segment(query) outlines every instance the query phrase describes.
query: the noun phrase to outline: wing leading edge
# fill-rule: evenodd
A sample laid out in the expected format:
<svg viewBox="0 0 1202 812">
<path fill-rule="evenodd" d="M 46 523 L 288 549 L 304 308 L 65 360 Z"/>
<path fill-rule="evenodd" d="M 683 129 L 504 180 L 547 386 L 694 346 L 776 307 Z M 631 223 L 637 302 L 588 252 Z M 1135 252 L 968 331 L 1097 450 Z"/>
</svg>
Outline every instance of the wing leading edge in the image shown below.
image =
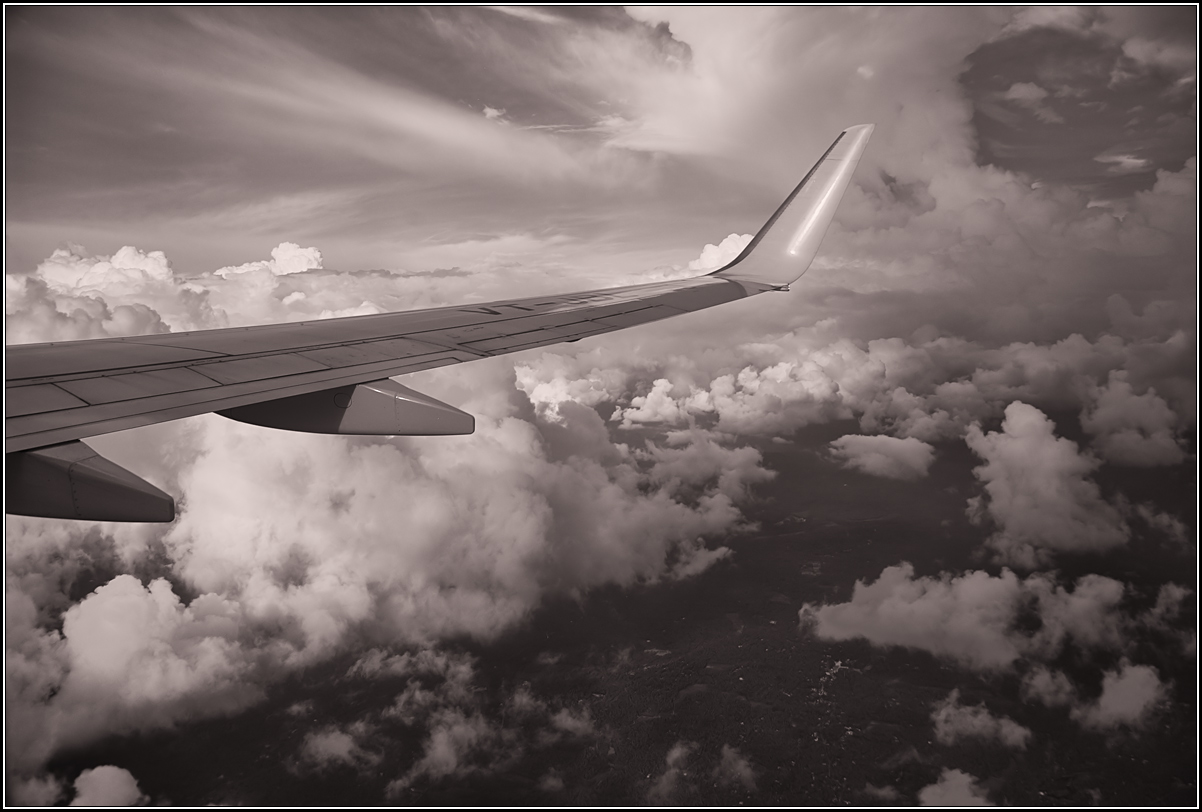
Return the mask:
<svg viewBox="0 0 1202 812">
<path fill-rule="evenodd" d="M 101 518 L 85 502 L 49 492 L 66 488 L 77 494 L 90 482 L 78 460 L 101 461 L 154 492 L 152 509 L 138 510 L 139 493 L 134 493 L 127 520 L 165 521 L 161 492 L 100 457 L 79 441 L 84 438 L 213 411 L 247 422 L 295 430 L 340 433 L 434 434 L 471 433 L 471 418 L 456 409 L 386 380 L 392 376 L 583 338 L 722 304 L 770 290 L 784 289 L 810 266 L 872 132 L 872 124 L 845 129 L 738 257 L 717 272 L 697 278 L 569 294 L 524 298 L 482 304 L 307 322 L 136 337 L 6 347 L 6 512 L 30 515 L 121 520 L 109 511 Z M 59 479 L 39 477 L 35 488 L 28 472 L 59 464 L 64 458 L 73 460 Z M 105 468 L 105 486 L 111 490 L 126 480 Z"/>
</svg>

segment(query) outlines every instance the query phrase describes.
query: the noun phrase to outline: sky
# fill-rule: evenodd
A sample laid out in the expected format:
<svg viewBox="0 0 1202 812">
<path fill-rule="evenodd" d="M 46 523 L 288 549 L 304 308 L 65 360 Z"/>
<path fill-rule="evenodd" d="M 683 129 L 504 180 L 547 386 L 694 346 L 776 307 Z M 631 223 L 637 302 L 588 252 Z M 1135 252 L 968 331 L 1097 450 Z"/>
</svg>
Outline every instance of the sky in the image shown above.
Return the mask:
<svg viewBox="0 0 1202 812">
<path fill-rule="evenodd" d="M 1039 803 L 1020 771 L 1082 753 L 1072 800 L 1123 803 L 1136 756 L 1170 765 L 1154 799 L 1192 804 L 1196 776 L 1171 766 L 1196 743 L 1196 8 L 1141 8 L 94 8 L 5 8 L 6 343 L 180 331 L 382 312 L 693 276 L 731 260 L 843 127 L 872 122 L 877 129 L 812 268 L 791 290 L 576 343 L 407 376 L 403 382 L 476 415 L 477 433 L 463 438 L 348 438 L 290 434 L 206 416 L 90 439 L 97 450 L 174 495 L 179 517 L 164 527 L 6 517 L 6 800 L 31 804 L 279 802 L 281 775 L 312 794 L 353 786 L 360 802 L 733 803 Z M 828 732 L 852 709 L 847 679 L 878 697 L 905 685 L 910 711 L 872 773 L 841 759 L 833 778 L 789 759 L 772 734 L 727 727 L 771 704 L 818 761 L 858 741 Z M 696 659 L 711 611 L 695 593 L 730 594 L 771 550 L 772 616 L 712 610 L 730 649 L 722 666 Z M 662 708 L 620 709 L 615 696 L 650 697 L 656 667 L 682 681 Z M 234 746 L 274 764 L 238 772 L 201 746 Z M 629 607 L 693 618 L 659 640 Z M 697 696 L 740 705 L 695 729 Z M 770 642 L 754 668 L 742 645 L 761 631 Z M 768 704 L 761 681 L 778 672 L 792 681 Z"/>
</svg>

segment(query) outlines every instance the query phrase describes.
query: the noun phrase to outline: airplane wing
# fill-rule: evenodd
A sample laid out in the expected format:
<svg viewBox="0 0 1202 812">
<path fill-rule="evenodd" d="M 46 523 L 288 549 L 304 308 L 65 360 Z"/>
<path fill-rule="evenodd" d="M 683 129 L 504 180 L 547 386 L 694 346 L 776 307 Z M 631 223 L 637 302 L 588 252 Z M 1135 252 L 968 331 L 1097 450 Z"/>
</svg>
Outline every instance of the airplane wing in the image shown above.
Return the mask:
<svg viewBox="0 0 1202 812">
<path fill-rule="evenodd" d="M 93 452 L 81 439 L 209 412 L 264 426 L 322 433 L 412 435 L 472 433 L 474 422 L 470 415 L 388 380 L 392 376 L 583 338 L 718 305 L 767 291 L 785 289 L 809 267 L 874 127 L 860 124 L 842 132 L 734 262 L 711 274 L 691 279 L 453 307 L 305 322 L 146 336 L 9 346 L 5 356 L 6 512 L 34 516 L 123 521 L 171 521 L 175 505 L 167 494 Z"/>
</svg>

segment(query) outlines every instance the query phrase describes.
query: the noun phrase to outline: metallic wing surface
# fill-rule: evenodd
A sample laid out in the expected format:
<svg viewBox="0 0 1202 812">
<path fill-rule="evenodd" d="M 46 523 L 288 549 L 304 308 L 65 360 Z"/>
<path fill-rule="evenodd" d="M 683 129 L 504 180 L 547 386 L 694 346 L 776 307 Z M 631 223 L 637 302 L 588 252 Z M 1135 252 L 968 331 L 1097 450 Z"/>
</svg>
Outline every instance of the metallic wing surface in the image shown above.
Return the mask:
<svg viewBox="0 0 1202 812">
<path fill-rule="evenodd" d="M 174 509 L 169 497 L 80 443 L 84 438 L 209 412 L 256 424 L 294 430 L 352 434 L 451 434 L 472 432 L 472 417 L 386 379 L 401 374 L 584 338 L 722 304 L 772 290 L 785 289 L 809 267 L 872 132 L 872 125 L 857 125 L 842 132 L 735 261 L 708 275 L 690 279 L 462 306 L 315 321 L 135 337 L 9 346 L 5 357 L 6 512 L 30 515 L 121 520 L 170 520 Z"/>
</svg>

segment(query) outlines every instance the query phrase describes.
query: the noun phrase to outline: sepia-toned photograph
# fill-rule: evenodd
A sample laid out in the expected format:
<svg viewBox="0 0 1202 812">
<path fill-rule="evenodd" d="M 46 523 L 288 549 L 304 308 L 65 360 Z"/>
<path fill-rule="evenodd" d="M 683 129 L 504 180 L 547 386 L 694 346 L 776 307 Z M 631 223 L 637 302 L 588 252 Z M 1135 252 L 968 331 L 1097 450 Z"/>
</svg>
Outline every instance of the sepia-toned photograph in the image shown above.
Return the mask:
<svg viewBox="0 0 1202 812">
<path fill-rule="evenodd" d="M 1198 6 L 940 7 L 734 6 L 5 6 L 5 806 L 533 807 L 728 806 L 1197 806 Z"/>
</svg>

